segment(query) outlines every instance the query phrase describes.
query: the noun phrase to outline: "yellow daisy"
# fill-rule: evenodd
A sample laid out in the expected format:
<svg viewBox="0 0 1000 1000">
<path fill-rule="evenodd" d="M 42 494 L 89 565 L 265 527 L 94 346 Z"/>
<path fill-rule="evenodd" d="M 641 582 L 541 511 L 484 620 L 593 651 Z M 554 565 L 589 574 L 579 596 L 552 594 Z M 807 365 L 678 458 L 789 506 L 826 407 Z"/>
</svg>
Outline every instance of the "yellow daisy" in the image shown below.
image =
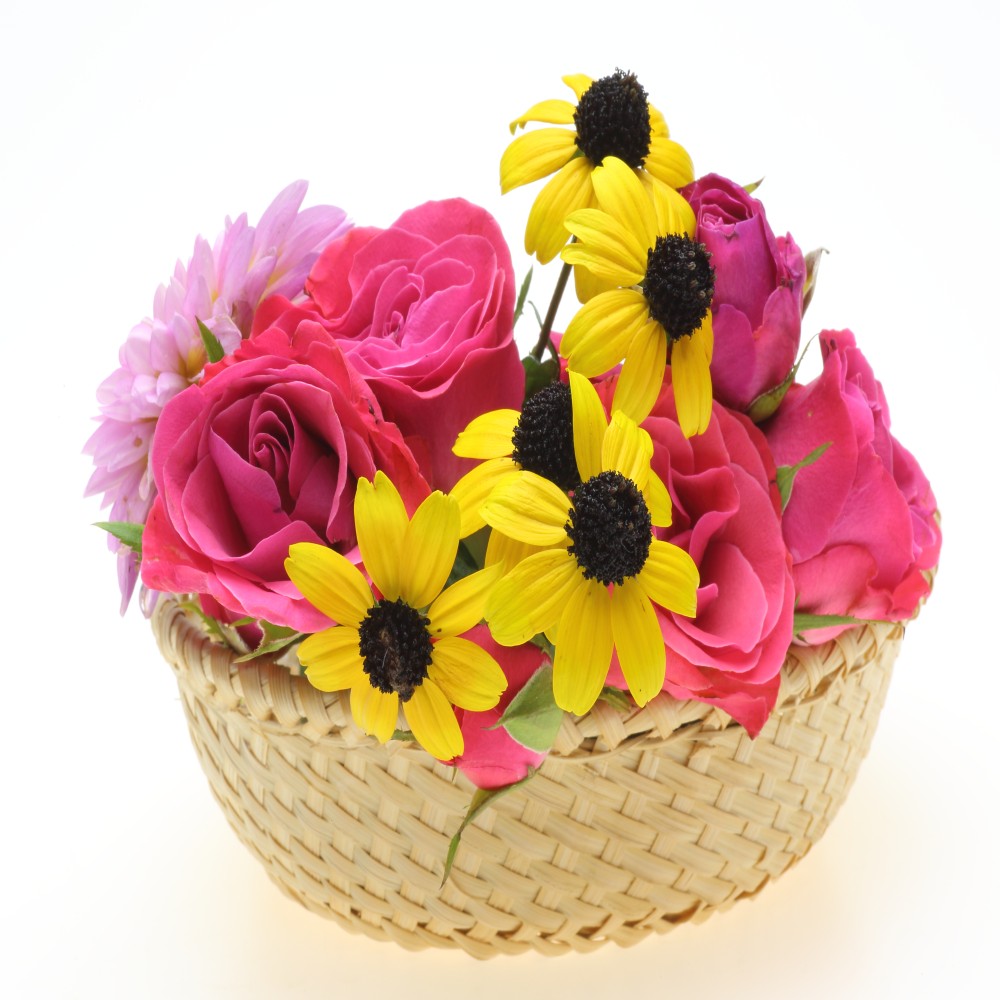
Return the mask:
<svg viewBox="0 0 1000 1000">
<path fill-rule="evenodd" d="M 715 276 L 705 247 L 689 238 L 694 231 L 693 212 L 675 191 L 663 197 L 664 189 L 647 191 L 624 162 L 610 156 L 592 176 L 600 209 L 583 209 L 566 219 L 567 228 L 578 240 L 562 250 L 563 261 L 588 268 L 596 277 L 615 286 L 592 297 L 571 319 L 559 347 L 570 368 L 592 378 L 607 372 L 624 360 L 613 405 L 640 424 L 655 405 L 669 361 L 681 428 L 687 438 L 706 431 L 711 415 L 712 393 L 710 370 L 713 347 L 711 307 Z"/>
<path fill-rule="evenodd" d="M 656 538 L 652 529 L 670 524 L 670 498 L 662 482 L 651 473 L 652 443 L 647 433 L 621 412 L 614 413 L 608 426 L 601 401 L 589 380 L 571 371 L 575 451 L 582 481 L 570 497 L 547 479 L 523 470 L 499 482 L 483 507 L 483 517 L 495 530 L 524 543 L 542 547 L 501 578 L 487 600 L 485 615 L 494 638 L 502 645 L 517 645 L 544 631 L 555 643 L 553 687 L 556 702 L 562 709 L 582 715 L 594 705 L 606 679 L 612 655 L 616 651 L 631 694 L 641 707 L 661 690 L 665 674 L 665 648 L 653 604 L 683 615 L 695 616 L 699 573 L 691 557 L 679 547 Z"/>
<path fill-rule="evenodd" d="M 491 411 L 476 417 L 458 436 L 453 451 L 457 456 L 482 460 L 479 464 L 463 476 L 449 493 L 459 504 L 462 516 L 461 538 L 485 526 L 480 509 L 494 487 L 504 478 L 522 469 L 534 472 L 548 479 L 567 492 L 580 482 L 573 445 L 571 393 L 567 383 L 555 382 L 545 387 L 526 400 L 521 411 L 506 409 Z"/>
<path fill-rule="evenodd" d="M 384 743 L 393 736 L 401 705 L 409 729 L 429 754 L 448 761 L 464 752 L 464 741 L 452 706 L 480 712 L 495 707 L 508 682 L 495 659 L 473 642 L 459 637 L 482 620 L 487 595 L 501 574 L 501 567 L 490 567 L 466 577 L 444 590 L 458 548 L 460 516 L 457 502 L 437 491 L 429 495 L 409 520 L 399 492 L 382 472 L 375 472 L 374 483 L 359 479 L 354 509 L 356 530 L 363 564 L 380 596 L 376 595 L 360 571 L 340 553 L 313 543 L 292 544 L 284 568 L 304 597 L 338 624 L 304 639 L 297 652 L 312 686 L 324 691 L 350 690 L 351 713 L 358 726 Z"/>
<path fill-rule="evenodd" d="M 555 257 L 568 238 L 563 222 L 574 210 L 595 205 L 590 173 L 612 155 L 621 159 L 642 176 L 678 189 L 694 180 L 692 161 L 684 148 L 669 138 L 669 132 L 662 115 L 648 103 L 646 92 L 633 74 L 620 71 L 596 81 L 580 73 L 562 78 L 575 94 L 576 105 L 564 100 L 547 100 L 536 104 L 511 124 L 511 133 L 531 122 L 574 128 L 543 128 L 520 135 L 508 147 L 501 158 L 501 186 L 503 193 L 556 172 L 537 197 L 530 212 L 525 237 L 525 250 L 544 264 Z"/>
</svg>

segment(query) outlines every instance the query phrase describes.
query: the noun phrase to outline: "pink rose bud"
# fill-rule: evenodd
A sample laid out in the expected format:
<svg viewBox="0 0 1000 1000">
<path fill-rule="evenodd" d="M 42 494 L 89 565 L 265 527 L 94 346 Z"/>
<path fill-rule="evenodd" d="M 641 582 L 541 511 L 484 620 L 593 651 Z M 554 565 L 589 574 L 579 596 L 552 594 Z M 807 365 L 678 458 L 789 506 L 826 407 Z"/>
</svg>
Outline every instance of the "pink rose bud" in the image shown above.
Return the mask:
<svg viewBox="0 0 1000 1000">
<path fill-rule="evenodd" d="M 800 337 L 805 265 L 802 253 L 790 235 L 776 239 L 766 219 L 762 203 L 734 182 L 711 173 L 681 190 L 695 211 L 697 225 L 695 237 L 712 253 L 711 263 L 715 269 L 715 289 L 712 308 L 715 345 L 711 369 L 714 397 L 732 409 L 746 411 L 755 398 L 783 383 L 796 360 Z"/>
</svg>

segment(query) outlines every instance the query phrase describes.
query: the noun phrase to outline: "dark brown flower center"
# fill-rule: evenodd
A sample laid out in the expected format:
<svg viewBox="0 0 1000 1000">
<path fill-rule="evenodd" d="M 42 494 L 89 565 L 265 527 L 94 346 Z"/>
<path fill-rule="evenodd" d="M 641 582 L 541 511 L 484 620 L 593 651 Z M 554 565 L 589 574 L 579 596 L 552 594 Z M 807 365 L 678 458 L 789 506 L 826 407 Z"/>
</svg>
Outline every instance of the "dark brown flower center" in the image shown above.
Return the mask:
<svg viewBox="0 0 1000 1000">
<path fill-rule="evenodd" d="M 632 73 L 619 71 L 595 81 L 580 98 L 574 116 L 578 148 L 597 167 L 608 156 L 616 156 L 633 168 L 642 166 L 650 150 L 651 133 L 649 109 L 646 92 Z"/>
<path fill-rule="evenodd" d="M 652 318 L 661 324 L 671 342 L 694 333 L 710 309 L 714 290 L 714 271 L 710 262 L 710 254 L 703 244 L 693 241 L 686 235 L 671 234 L 666 236 L 658 236 L 654 247 L 648 250 L 646 274 L 641 286 Z"/>
<path fill-rule="evenodd" d="M 513 459 L 521 468 L 544 477 L 568 493 L 580 483 L 574 448 L 571 393 L 567 383 L 556 382 L 542 389 L 526 400 L 513 435 Z"/>
<path fill-rule="evenodd" d="M 430 620 L 400 599 L 390 602 L 383 599 L 370 609 L 359 627 L 359 650 L 364 662 L 363 668 L 373 686 L 385 694 L 397 692 L 403 702 L 408 701 L 415 690 L 427 676 L 433 645 L 427 629 Z"/>
<path fill-rule="evenodd" d="M 614 471 L 604 471 L 583 483 L 576 489 L 566 530 L 572 543 L 567 551 L 574 555 L 586 579 L 595 579 L 606 585 L 613 583 L 621 585 L 625 578 L 637 575 L 646 563 L 652 539 L 652 524 L 648 508 L 641 492 L 633 481 Z"/>
</svg>

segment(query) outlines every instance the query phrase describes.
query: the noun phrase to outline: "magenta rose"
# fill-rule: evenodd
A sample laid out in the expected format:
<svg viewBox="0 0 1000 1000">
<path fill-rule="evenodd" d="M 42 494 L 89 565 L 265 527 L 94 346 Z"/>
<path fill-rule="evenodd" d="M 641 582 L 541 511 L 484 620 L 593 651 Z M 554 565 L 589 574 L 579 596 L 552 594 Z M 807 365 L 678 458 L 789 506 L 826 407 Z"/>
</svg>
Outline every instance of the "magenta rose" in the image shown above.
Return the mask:
<svg viewBox="0 0 1000 1000">
<path fill-rule="evenodd" d="M 660 536 L 688 551 L 699 569 L 698 612 L 693 620 L 658 608 L 667 655 L 664 690 L 679 699 L 694 699 L 720 707 L 756 736 L 774 707 L 780 683 L 779 673 L 792 639 L 794 595 L 789 559 L 782 537 L 775 466 L 762 433 L 745 417 L 715 404 L 707 432 L 687 440 L 678 425 L 672 385 L 668 381 L 644 426 L 654 443 L 652 467 L 665 483 L 673 501 L 673 522 L 667 529 L 656 529 Z M 626 687 L 615 663 L 608 683 Z"/>
<path fill-rule="evenodd" d="M 449 489 L 474 463 L 451 454 L 457 436 L 474 416 L 496 408 L 520 408 L 525 378 L 513 336 L 514 278 L 509 249 L 495 220 L 483 209 L 459 199 L 428 203 L 406 212 L 389 229 L 356 228 L 328 246 L 314 266 L 306 287 L 312 303 L 357 370 L 374 389 L 386 418 L 398 424 L 436 488 Z"/>
<path fill-rule="evenodd" d="M 797 473 L 783 520 L 785 539 L 792 558 L 799 611 L 811 613 L 844 615 L 877 620 L 904 620 L 911 617 L 930 588 L 924 573 L 937 565 L 941 543 L 935 496 L 915 459 L 890 433 L 890 417 L 883 390 L 849 331 L 825 331 L 819 336 L 825 365 L 822 374 L 808 386 L 793 385 L 776 414 L 764 427 L 777 464 L 792 466 L 827 442 L 831 444 L 816 462 Z M 823 641 L 841 629 L 820 629 L 808 634 L 812 641 Z"/>
<path fill-rule="evenodd" d="M 745 412 L 755 398 L 784 382 L 796 359 L 800 337 L 803 292 L 806 272 L 803 255 L 789 234 L 775 239 L 760 201 L 750 196 L 739 184 L 711 173 L 682 190 L 696 214 L 696 237 L 711 253 L 716 276 L 712 310 L 715 345 L 711 369 L 714 397 L 728 407 Z"/>
<path fill-rule="evenodd" d="M 157 590 L 205 595 L 236 617 L 249 615 L 309 633 L 326 627 L 331 623 L 302 597 L 283 570 L 290 544 L 305 541 L 328 545 L 350 557 L 356 548 L 353 505 L 357 480 L 383 470 L 398 487 L 410 511 L 429 491 L 397 427 L 383 419 L 373 393 L 318 324 L 307 320 L 290 334 L 278 329 L 266 331 L 205 372 L 205 378 L 170 400 L 159 417 L 152 445 L 150 464 L 158 493 L 145 528 L 141 569 L 144 585 Z"/>
<path fill-rule="evenodd" d="M 524 778 L 530 769 L 538 767 L 547 755 L 528 749 L 513 739 L 503 727 L 493 729 L 512 700 L 545 661 L 546 657 L 540 648 L 531 643 L 513 647 L 500 646 L 493 639 L 487 626 L 481 624 L 465 635 L 493 656 L 504 671 L 508 685 L 496 708 L 481 712 L 457 710 L 464 740 L 464 753 L 452 762 L 478 787 L 488 789 L 502 787 Z"/>
</svg>

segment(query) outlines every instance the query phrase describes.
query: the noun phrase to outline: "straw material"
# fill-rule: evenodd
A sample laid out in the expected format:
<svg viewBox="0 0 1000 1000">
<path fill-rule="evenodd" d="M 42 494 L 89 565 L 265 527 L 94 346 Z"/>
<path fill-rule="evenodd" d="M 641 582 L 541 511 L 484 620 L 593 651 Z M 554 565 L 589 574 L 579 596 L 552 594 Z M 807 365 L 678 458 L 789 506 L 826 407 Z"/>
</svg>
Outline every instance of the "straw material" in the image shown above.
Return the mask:
<svg viewBox="0 0 1000 1000">
<path fill-rule="evenodd" d="M 175 670 L 194 744 L 212 789 L 233 828 L 282 890 L 303 905 L 348 929 L 410 948 L 457 946 L 479 958 L 534 949 L 547 954 L 590 950 L 609 940 L 625 946 L 689 920 L 699 921 L 757 892 L 804 855 L 823 833 L 845 798 L 873 736 L 904 626 L 881 624 L 856 628 L 822 647 L 793 647 L 785 666 L 778 708 L 756 741 L 719 710 L 661 695 L 629 717 L 601 702 L 585 719 L 566 718 L 553 752 L 527 784 L 497 799 L 465 830 L 450 879 L 441 886 L 448 844 L 465 814 L 474 789 L 457 770 L 439 763 L 413 744 L 379 745 L 352 724 L 347 693 L 324 694 L 265 658 L 238 665 L 171 601 L 162 598 L 152 621 L 162 653 Z"/>
</svg>

